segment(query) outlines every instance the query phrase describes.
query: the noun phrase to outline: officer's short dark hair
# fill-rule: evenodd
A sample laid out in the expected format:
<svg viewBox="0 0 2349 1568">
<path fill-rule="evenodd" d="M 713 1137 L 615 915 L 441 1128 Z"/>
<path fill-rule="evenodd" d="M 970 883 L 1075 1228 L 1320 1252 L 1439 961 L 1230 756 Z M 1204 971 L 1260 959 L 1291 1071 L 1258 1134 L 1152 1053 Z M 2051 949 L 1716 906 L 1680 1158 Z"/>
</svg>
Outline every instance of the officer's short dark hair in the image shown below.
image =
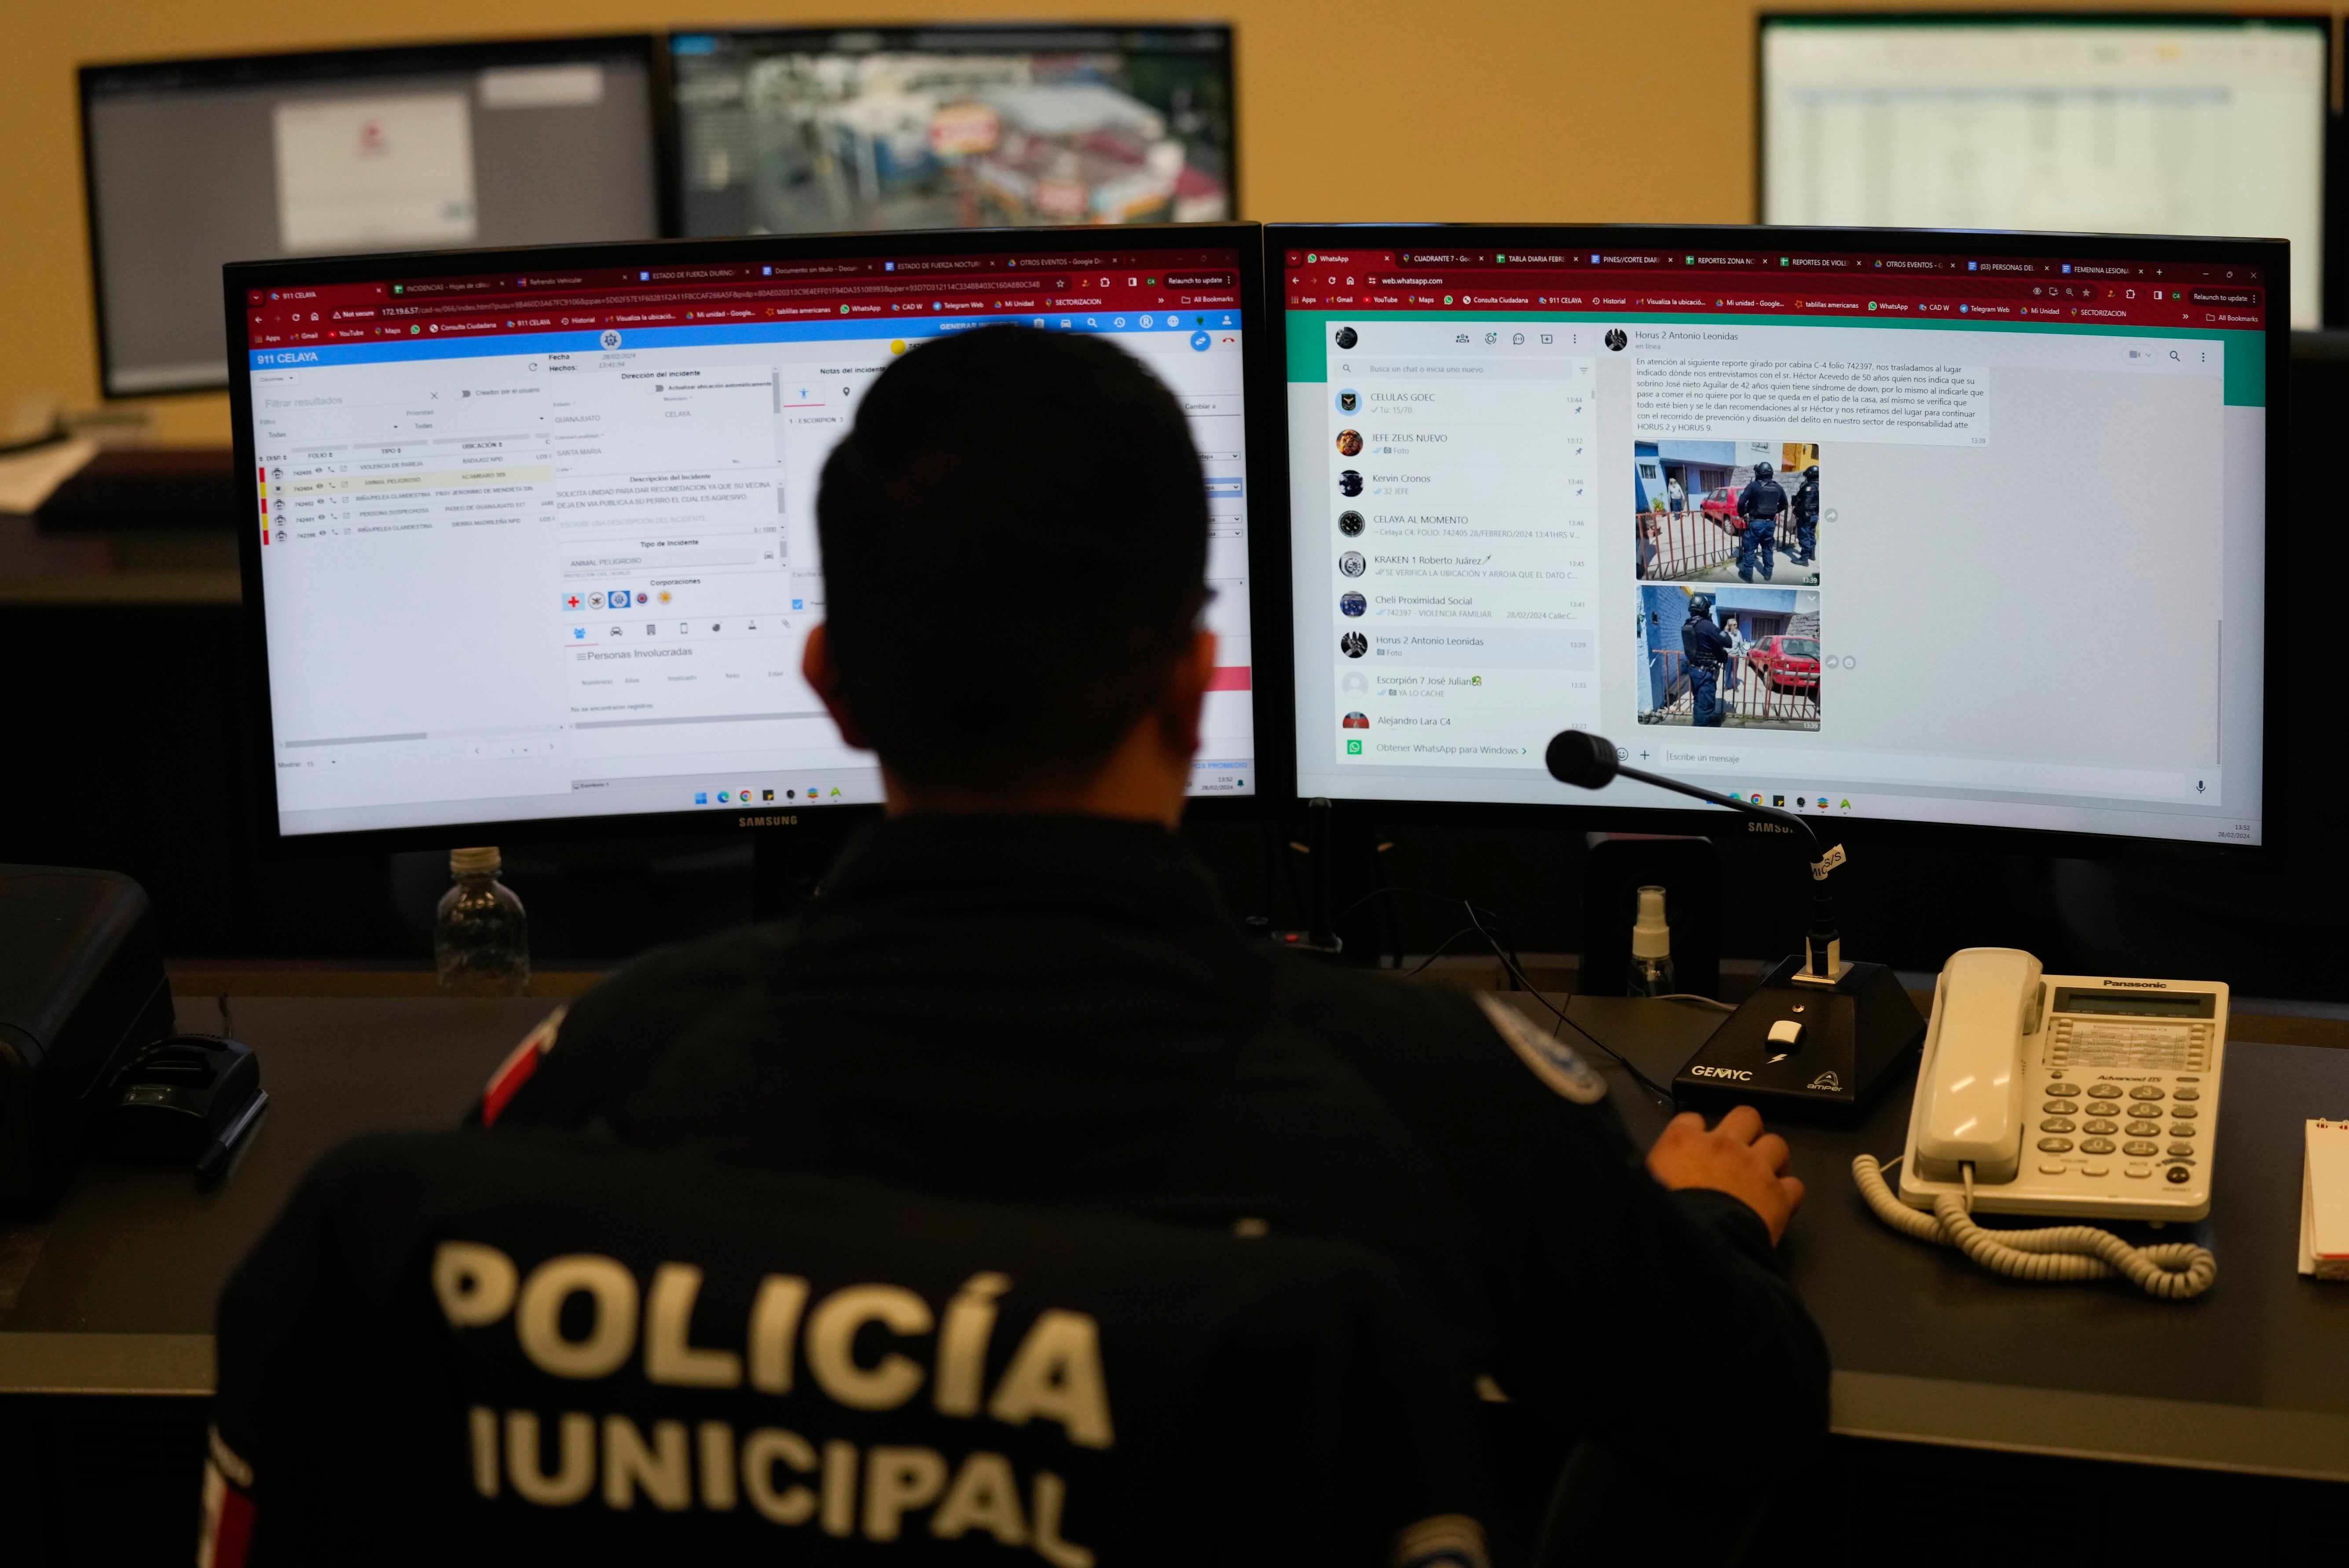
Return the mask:
<svg viewBox="0 0 2349 1568">
<path fill-rule="evenodd" d="M 825 463 L 816 505 L 837 696 L 883 759 L 911 785 L 999 791 L 1088 779 L 1164 692 L 1206 599 L 1207 508 L 1202 469 L 1183 410 L 1169 389 L 1133 357 L 1102 338 L 995 325 L 935 340 L 903 355 L 864 393 L 852 429 Z"/>
</svg>

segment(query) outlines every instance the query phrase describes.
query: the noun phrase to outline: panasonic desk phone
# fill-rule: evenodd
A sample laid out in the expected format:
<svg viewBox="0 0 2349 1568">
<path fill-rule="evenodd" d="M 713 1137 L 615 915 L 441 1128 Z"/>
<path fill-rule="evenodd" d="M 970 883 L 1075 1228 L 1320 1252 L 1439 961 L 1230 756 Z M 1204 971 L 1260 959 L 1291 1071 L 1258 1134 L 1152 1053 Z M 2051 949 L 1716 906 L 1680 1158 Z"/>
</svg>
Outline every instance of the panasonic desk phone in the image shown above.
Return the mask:
<svg viewBox="0 0 2349 1568">
<path fill-rule="evenodd" d="M 2220 983 L 2044 975 L 2035 957 L 2014 949 L 1976 948 L 1953 954 L 1937 983 L 1895 1197 L 1873 1155 L 1855 1160 L 1854 1174 L 1871 1208 L 1890 1225 L 1918 1238 L 1956 1247 L 1982 1266 L 2023 1279 L 2057 1281 L 2125 1275 L 2150 1294 L 2173 1300 L 2200 1294 L 2216 1275 L 2209 1251 L 2187 1242 L 2137 1247 L 2101 1229 L 2078 1224 L 2029 1231 L 1988 1229 L 1972 1222 L 1977 1212 L 2188 1222 L 2208 1215 L 2228 1012 L 2228 987 Z"/>
</svg>

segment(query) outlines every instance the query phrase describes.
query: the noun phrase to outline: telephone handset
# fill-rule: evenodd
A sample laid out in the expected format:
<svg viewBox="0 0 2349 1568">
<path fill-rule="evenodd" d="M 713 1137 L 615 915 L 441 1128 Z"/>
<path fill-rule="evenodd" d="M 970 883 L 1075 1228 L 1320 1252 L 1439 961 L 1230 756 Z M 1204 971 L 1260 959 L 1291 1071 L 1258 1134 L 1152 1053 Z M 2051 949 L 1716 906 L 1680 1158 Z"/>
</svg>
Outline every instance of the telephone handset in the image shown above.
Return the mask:
<svg viewBox="0 0 2349 1568">
<path fill-rule="evenodd" d="M 2178 1222 L 2208 1215 L 2229 995 L 2225 984 L 2044 975 L 2037 958 L 2014 949 L 1975 948 L 1953 954 L 1937 982 L 1896 1199 L 1872 1155 L 1855 1160 L 1853 1172 L 1872 1209 L 1899 1230 L 1962 1250 L 1983 1265 L 2023 1278 L 2057 1280 L 2126 1274 L 2151 1294 L 2174 1299 L 2199 1294 L 2216 1274 L 2210 1253 L 2189 1243 L 2135 1248 L 2106 1231 L 2077 1225 L 2027 1232 L 1986 1230 L 1971 1222 L 1976 1212 Z"/>
</svg>

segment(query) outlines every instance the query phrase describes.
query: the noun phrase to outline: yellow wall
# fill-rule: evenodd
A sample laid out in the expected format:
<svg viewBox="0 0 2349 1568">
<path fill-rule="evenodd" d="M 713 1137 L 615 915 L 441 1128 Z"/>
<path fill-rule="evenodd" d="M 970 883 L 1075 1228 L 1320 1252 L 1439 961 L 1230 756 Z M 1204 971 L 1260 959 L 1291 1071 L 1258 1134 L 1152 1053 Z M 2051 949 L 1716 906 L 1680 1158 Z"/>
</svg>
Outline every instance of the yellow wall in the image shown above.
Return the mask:
<svg viewBox="0 0 2349 1568">
<path fill-rule="evenodd" d="M 867 7 L 843 0 L 693 5 L 682 0 L 411 0 L 391 7 L 291 0 L 14 0 L 0 11 L 0 411 L 32 395 L 87 407 L 98 397 L 73 67 L 92 61 L 750 20 L 798 23 L 914 21 L 938 18 L 1224 16 L 1237 25 L 1244 215 L 1258 219 L 1737 222 L 1752 219 L 1753 0 L 1231 0 L 1213 8 L 1148 0 L 1023 7 L 1014 0 L 941 0 Z M 225 399 L 208 397 L 155 399 L 164 439 L 226 441 Z"/>
</svg>

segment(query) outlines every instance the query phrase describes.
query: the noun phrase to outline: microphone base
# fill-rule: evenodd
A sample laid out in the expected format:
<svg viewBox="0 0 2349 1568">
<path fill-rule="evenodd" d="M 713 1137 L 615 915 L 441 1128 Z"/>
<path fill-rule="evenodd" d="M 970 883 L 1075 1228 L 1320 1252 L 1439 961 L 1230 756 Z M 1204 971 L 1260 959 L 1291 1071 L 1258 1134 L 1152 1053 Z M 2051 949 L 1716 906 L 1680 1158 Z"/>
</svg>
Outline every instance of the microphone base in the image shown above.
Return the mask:
<svg viewBox="0 0 2349 1568">
<path fill-rule="evenodd" d="M 1904 1068 L 1924 1035 L 1925 1020 L 1894 973 L 1883 964 L 1848 963 L 1833 987 L 1796 980 L 1806 963 L 1798 954 L 1773 966 L 1758 987 L 1674 1077 L 1675 1097 L 1683 1107 L 1714 1112 L 1740 1103 L 1754 1105 L 1767 1118 L 1843 1123 L 1856 1120 L 1881 1088 Z M 1770 1038 L 1774 1025 L 1800 1024 L 1801 1038 L 1792 1046 Z"/>
</svg>

